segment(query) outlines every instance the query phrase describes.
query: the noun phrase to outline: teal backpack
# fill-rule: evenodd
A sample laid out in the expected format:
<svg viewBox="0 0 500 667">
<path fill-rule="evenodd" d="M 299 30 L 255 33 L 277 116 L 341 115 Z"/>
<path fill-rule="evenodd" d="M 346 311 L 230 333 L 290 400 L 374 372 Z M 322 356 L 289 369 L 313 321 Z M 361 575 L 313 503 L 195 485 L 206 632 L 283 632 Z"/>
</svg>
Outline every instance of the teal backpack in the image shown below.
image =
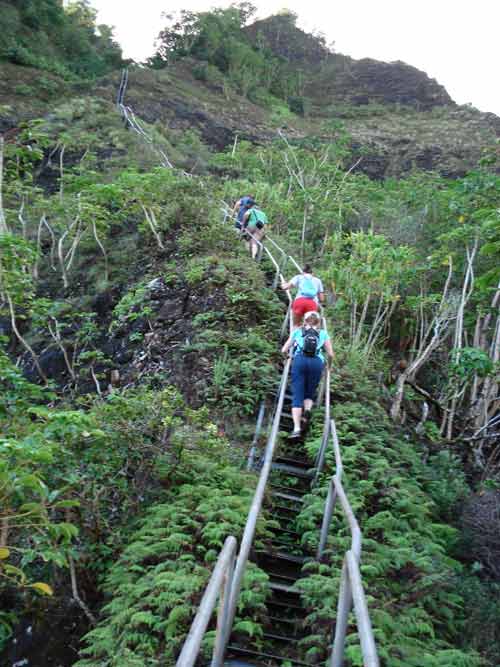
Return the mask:
<svg viewBox="0 0 500 667">
<path fill-rule="evenodd" d="M 299 284 L 299 295 L 306 298 L 313 299 L 317 296 L 318 291 L 314 280 L 310 277 L 301 277 Z"/>
<path fill-rule="evenodd" d="M 250 214 L 248 220 L 248 226 L 254 226 L 260 229 L 268 222 L 266 214 L 261 210 L 254 207 L 250 210 Z"/>
</svg>

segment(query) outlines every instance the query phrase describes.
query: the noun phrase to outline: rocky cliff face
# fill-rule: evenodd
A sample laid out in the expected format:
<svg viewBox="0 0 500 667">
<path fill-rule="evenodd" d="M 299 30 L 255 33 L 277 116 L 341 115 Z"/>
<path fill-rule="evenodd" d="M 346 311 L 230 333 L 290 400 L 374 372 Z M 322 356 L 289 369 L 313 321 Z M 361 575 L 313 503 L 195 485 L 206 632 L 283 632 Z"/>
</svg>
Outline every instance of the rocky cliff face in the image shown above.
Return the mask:
<svg viewBox="0 0 500 667">
<path fill-rule="evenodd" d="M 394 105 L 402 105 L 422 111 L 426 111 L 438 106 L 456 106 L 443 86 L 423 72 L 400 61 L 389 63 L 369 59 L 355 60 L 342 56 L 331 56 L 325 66 L 333 69 L 330 82 L 326 81 L 331 98 L 325 100 L 323 87 L 323 102 L 340 101 L 356 105 L 375 103 Z M 315 97 L 314 82 L 307 88 L 311 96 Z"/>
<path fill-rule="evenodd" d="M 429 110 L 436 106 L 454 105 L 453 101 L 443 86 L 423 72 L 401 61 L 387 63 L 368 58 L 356 60 L 341 54 L 332 53 L 327 47 L 323 38 L 308 34 L 295 26 L 293 16 L 285 13 L 255 23 L 247 28 L 247 32 L 250 36 L 253 42 L 263 44 L 275 55 L 288 61 L 292 68 L 305 70 L 307 82 L 304 92 L 320 106 L 324 107 L 336 102 L 344 102 L 357 105 L 365 105 L 370 103 L 399 104 L 422 110 Z"/>
</svg>

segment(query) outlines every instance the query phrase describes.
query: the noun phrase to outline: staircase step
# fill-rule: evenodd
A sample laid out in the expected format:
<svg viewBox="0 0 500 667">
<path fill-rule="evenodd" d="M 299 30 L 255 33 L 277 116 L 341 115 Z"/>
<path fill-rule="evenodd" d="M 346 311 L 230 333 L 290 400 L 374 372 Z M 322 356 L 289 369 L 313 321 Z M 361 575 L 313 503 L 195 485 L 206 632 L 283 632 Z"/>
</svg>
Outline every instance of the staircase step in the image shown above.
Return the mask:
<svg viewBox="0 0 500 667">
<path fill-rule="evenodd" d="M 270 489 L 275 489 L 281 492 L 286 493 L 290 493 L 288 492 L 294 493 L 297 495 L 306 495 L 308 492 L 308 490 L 302 489 L 292 486 L 286 486 L 278 484 L 270 484 Z"/>
<path fill-rule="evenodd" d="M 298 539 L 300 538 L 300 534 L 296 531 L 290 530 L 286 528 L 279 527 L 272 530 L 276 533 L 284 533 L 288 535 L 292 536 Z"/>
<path fill-rule="evenodd" d="M 304 563 L 309 559 L 304 556 L 300 556 L 286 552 L 282 551 L 259 550 L 255 553 L 266 555 L 274 559 L 287 561 L 302 565 Z"/>
<path fill-rule="evenodd" d="M 283 472 L 289 475 L 299 477 L 310 479 L 314 478 L 314 473 L 301 467 L 294 466 L 281 463 L 272 463 L 272 470 Z"/>
<path fill-rule="evenodd" d="M 283 584 L 275 581 L 271 579 L 269 582 L 269 588 L 274 591 L 282 592 L 286 593 L 299 595 L 300 591 L 294 587 Z"/>
<path fill-rule="evenodd" d="M 271 495 L 274 497 L 283 499 L 288 500 L 299 503 L 304 503 L 304 499 L 302 497 L 295 495 L 285 493 L 281 492 L 275 492 L 273 491 Z"/>
<path fill-rule="evenodd" d="M 311 465 L 309 461 L 302 459 L 297 459 L 282 455 L 279 454 L 275 459 L 276 463 L 281 463 L 286 465 L 301 468 L 305 468 L 310 469 Z"/>
<path fill-rule="evenodd" d="M 280 514 L 279 510 L 280 511 L 291 512 L 295 514 L 297 514 L 297 508 L 294 508 L 288 507 L 284 505 L 273 504 L 272 510 L 274 515 L 274 513 Z"/>
<path fill-rule="evenodd" d="M 297 576 L 292 576 L 284 574 L 280 574 L 279 572 L 271 571 L 272 572 L 267 571 L 266 573 L 271 577 L 276 580 L 276 583 L 281 583 L 286 584 L 286 582 L 292 582 L 293 585 L 300 578 L 300 574 Z"/>
<path fill-rule="evenodd" d="M 298 459 L 301 461 L 306 459 L 309 460 L 309 453 L 305 452 L 303 447 L 292 447 L 290 444 L 285 447 L 280 448 L 280 453 L 287 457 L 291 459 Z"/>
<path fill-rule="evenodd" d="M 266 602 L 269 607 L 276 607 L 280 609 L 286 610 L 293 610 L 300 613 L 304 616 L 306 615 L 306 610 L 301 605 L 297 605 L 292 603 L 284 602 L 280 602 L 279 600 L 271 599 Z M 290 620 L 302 620 L 298 617 Z"/>
<path fill-rule="evenodd" d="M 254 656 L 257 658 L 265 658 L 263 659 L 278 661 L 279 663 L 284 662 L 291 665 L 297 665 L 309 667 L 308 663 L 296 659 L 265 652 L 253 650 L 236 645 L 230 644 L 227 648 L 228 651 L 232 651 L 249 656 Z M 252 661 L 251 665 L 259 664 L 268 667 L 269 663 L 266 661 L 259 661 L 256 663 Z M 229 664 L 229 661 L 225 661 L 226 664 Z"/>
<path fill-rule="evenodd" d="M 263 636 L 265 638 L 267 638 L 275 641 L 286 642 L 290 642 L 297 643 L 301 640 L 300 639 L 289 636 L 280 635 L 269 632 L 264 631 Z"/>
<path fill-rule="evenodd" d="M 300 551 L 302 550 L 300 546 L 301 545 L 294 545 L 293 543 L 277 540 L 273 540 L 272 543 L 273 548 L 275 545 L 279 550 L 279 548 L 292 549 L 296 549 Z M 297 556 L 300 557 L 302 556 Z"/>
<path fill-rule="evenodd" d="M 279 623 L 281 624 L 285 624 L 289 625 L 296 626 L 297 622 L 300 619 L 290 619 L 277 616 L 268 615 L 267 618 L 268 620 L 277 624 Z"/>
</svg>

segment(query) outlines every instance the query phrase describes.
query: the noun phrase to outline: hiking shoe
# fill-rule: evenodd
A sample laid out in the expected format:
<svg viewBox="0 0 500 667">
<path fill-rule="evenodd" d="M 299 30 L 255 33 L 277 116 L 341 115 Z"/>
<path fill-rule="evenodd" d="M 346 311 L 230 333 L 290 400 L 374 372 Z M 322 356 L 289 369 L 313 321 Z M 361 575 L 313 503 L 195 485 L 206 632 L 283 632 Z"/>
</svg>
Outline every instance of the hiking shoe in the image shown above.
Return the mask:
<svg viewBox="0 0 500 667">
<path fill-rule="evenodd" d="M 312 415 L 310 411 L 305 411 L 303 415 L 301 420 L 302 424 L 302 430 L 305 434 L 309 429 Z"/>
<path fill-rule="evenodd" d="M 289 433 L 288 439 L 298 439 L 300 438 L 302 434 L 301 430 L 294 430 L 290 435 Z"/>
</svg>

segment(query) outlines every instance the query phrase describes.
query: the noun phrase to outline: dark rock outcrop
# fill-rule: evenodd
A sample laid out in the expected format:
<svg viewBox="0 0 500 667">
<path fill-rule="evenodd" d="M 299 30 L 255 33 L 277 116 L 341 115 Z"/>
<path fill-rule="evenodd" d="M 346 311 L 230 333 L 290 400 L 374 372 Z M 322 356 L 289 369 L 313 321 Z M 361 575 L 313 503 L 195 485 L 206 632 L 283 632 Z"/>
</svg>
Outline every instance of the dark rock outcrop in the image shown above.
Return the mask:
<svg viewBox="0 0 500 667">
<path fill-rule="evenodd" d="M 414 108 L 421 111 L 429 110 L 437 106 L 453 106 L 454 102 L 443 86 L 434 79 L 429 78 L 426 73 L 400 61 L 388 63 L 366 58 L 358 61 L 342 56 L 332 56 L 332 62 L 336 65 L 333 73 L 330 91 L 333 99 L 338 99 L 354 105 L 362 105 L 370 103 L 398 104 Z M 313 96 L 315 91 L 310 91 Z"/>
<path fill-rule="evenodd" d="M 469 539 L 469 557 L 481 563 L 487 572 L 500 581 L 500 491 L 489 490 L 483 493 L 474 494 L 466 501 L 462 517 L 462 526 L 466 535 Z"/>
</svg>

